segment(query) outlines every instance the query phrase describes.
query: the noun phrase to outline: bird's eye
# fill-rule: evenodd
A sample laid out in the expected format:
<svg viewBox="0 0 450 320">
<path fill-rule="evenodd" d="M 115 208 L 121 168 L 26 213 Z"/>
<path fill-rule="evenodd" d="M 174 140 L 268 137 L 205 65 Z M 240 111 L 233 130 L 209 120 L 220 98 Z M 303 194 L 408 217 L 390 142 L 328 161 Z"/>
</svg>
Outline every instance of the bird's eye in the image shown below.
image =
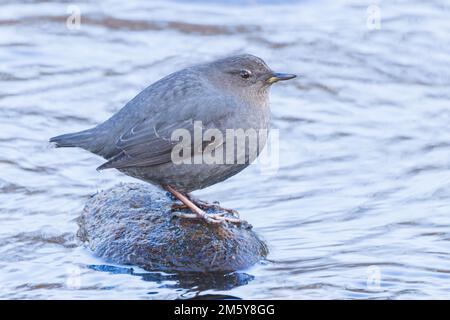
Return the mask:
<svg viewBox="0 0 450 320">
<path fill-rule="evenodd" d="M 251 73 L 249 71 L 245 70 L 241 70 L 240 72 L 240 76 L 244 79 L 248 79 L 250 77 Z"/>
</svg>

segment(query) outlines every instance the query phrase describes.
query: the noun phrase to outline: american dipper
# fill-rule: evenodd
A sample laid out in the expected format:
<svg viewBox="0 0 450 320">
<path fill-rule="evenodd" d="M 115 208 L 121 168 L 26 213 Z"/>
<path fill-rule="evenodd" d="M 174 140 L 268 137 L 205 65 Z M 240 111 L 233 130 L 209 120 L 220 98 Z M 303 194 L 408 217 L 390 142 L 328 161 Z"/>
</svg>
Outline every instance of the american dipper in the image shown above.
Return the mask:
<svg viewBox="0 0 450 320">
<path fill-rule="evenodd" d="M 293 74 L 274 73 L 261 58 L 248 54 L 226 57 L 212 62 L 186 68 L 171 74 L 147 87 L 109 119 L 93 128 L 84 131 L 57 136 L 49 140 L 58 147 L 80 147 L 108 160 L 98 170 L 114 168 L 128 175 L 162 187 L 183 203 L 181 207 L 188 208 L 194 213 L 183 215 L 188 218 L 200 218 L 211 223 L 219 223 L 225 221 L 240 222 L 240 220 L 219 215 L 207 214 L 204 210 L 212 207 L 232 211 L 193 198 L 189 192 L 207 187 L 222 181 L 238 173 L 250 164 L 258 155 L 266 141 L 270 115 L 268 89 L 274 82 L 295 78 Z M 253 157 L 246 143 L 243 157 L 238 155 L 241 150 L 232 151 L 233 162 L 226 161 L 213 163 L 197 162 L 177 162 L 173 160 L 174 148 L 179 146 L 171 135 L 179 128 L 195 137 L 197 127 L 204 129 L 213 129 L 225 135 L 230 130 L 253 130 L 266 133 L 258 135 L 258 148 Z M 219 153 L 219 148 L 239 147 L 235 140 L 227 145 L 228 141 L 215 136 L 208 141 L 202 141 L 199 149 L 195 139 L 186 144 L 191 148 L 183 149 L 179 154 L 184 159 L 189 156 L 193 158 L 212 146 Z"/>
</svg>

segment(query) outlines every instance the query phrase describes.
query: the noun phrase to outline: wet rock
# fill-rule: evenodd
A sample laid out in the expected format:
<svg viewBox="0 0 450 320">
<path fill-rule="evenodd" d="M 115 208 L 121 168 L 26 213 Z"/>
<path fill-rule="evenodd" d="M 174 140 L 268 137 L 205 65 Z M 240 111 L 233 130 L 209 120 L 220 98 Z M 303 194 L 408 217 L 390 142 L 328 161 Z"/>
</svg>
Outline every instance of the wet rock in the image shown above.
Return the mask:
<svg viewBox="0 0 450 320">
<path fill-rule="evenodd" d="M 96 255 L 115 263 L 136 265 L 148 270 L 173 271 L 203 271 L 225 272 L 234 271 L 246 268 L 258 262 L 267 255 L 267 247 L 252 230 L 250 225 L 246 223 L 239 225 L 228 223 L 217 225 L 208 224 L 200 220 L 181 218 L 173 214 L 171 207 L 174 201 L 169 194 L 150 185 L 138 184 L 120 184 L 107 191 L 103 191 L 91 197 L 78 220 L 79 227 L 78 236 Z M 208 213 L 219 213 L 212 210 Z"/>
</svg>

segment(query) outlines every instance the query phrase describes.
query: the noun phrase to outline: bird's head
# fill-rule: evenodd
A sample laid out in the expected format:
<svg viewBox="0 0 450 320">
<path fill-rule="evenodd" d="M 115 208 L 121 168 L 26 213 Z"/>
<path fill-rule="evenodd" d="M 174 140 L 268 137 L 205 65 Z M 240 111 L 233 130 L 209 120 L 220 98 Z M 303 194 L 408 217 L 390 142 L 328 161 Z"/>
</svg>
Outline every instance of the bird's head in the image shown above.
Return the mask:
<svg viewBox="0 0 450 320">
<path fill-rule="evenodd" d="M 262 59 L 250 54 L 244 54 L 242 55 L 232 56 L 209 63 L 203 71 L 207 73 L 207 77 L 213 81 L 217 87 L 231 90 L 237 92 L 243 92 L 247 94 L 266 92 L 268 87 L 277 82 L 292 79 L 297 76 L 293 74 L 281 73 L 277 73 L 270 69 Z"/>
</svg>

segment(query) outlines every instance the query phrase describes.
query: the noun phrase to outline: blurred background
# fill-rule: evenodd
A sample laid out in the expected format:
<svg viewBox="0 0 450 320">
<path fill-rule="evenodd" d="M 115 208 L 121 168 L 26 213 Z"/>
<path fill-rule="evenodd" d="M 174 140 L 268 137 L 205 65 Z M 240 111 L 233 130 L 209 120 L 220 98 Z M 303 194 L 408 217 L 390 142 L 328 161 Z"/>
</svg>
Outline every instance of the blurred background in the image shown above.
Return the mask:
<svg viewBox="0 0 450 320">
<path fill-rule="evenodd" d="M 450 298 L 450 5 L 444 1 L 355 1 L 351 0 L 285 1 L 100 1 L 36 1 L 0 1 L 0 298 L 163 299 L 209 297 L 309 299 Z M 300 74 L 300 78 L 271 88 L 273 126 L 280 130 L 280 167 L 276 175 L 264 176 L 254 166 L 225 182 L 195 194 L 208 200 L 220 200 L 223 206 L 235 208 L 270 245 L 269 259 L 251 269 L 227 275 L 167 274 L 108 264 L 77 245 L 75 221 L 90 194 L 131 179 L 114 171 L 96 172 L 103 159 L 78 149 L 50 149 L 48 137 L 88 128 L 106 119 L 149 84 L 182 67 L 245 51 L 261 57 L 275 70 Z"/>
</svg>

